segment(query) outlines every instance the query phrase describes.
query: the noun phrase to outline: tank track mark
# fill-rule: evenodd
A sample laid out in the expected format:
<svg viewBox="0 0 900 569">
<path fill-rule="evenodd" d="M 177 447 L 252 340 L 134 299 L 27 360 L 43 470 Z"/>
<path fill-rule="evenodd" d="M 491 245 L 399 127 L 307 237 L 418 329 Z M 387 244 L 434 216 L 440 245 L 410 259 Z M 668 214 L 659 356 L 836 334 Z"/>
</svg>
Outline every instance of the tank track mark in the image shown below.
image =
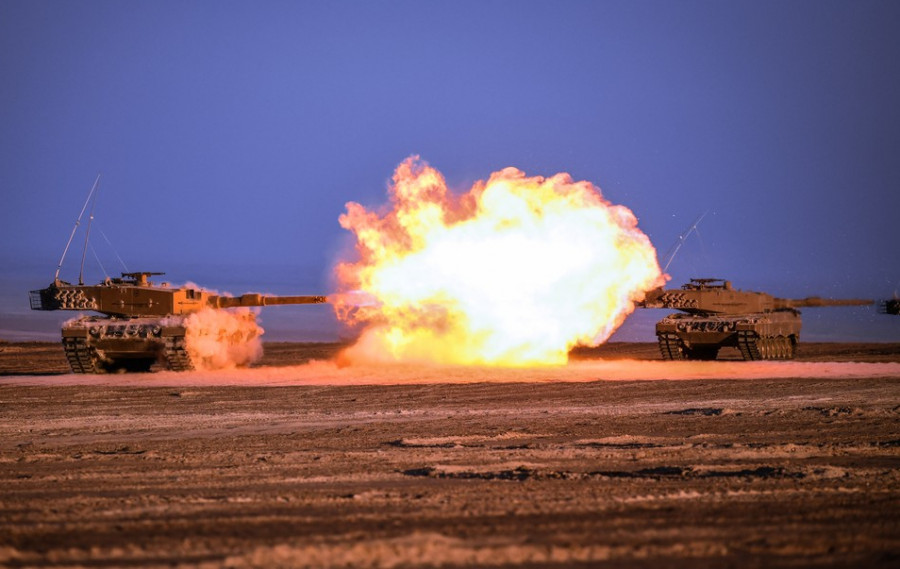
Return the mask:
<svg viewBox="0 0 900 569">
<path fill-rule="evenodd" d="M 760 337 L 755 331 L 738 331 L 738 345 L 744 360 L 786 360 L 795 358 L 796 348 L 796 340 L 794 336 L 772 336 Z"/>
<path fill-rule="evenodd" d="M 105 371 L 94 348 L 88 346 L 87 341 L 83 338 L 64 338 L 63 343 L 65 354 L 71 369 L 73 373 L 80 374 L 85 374 L 102 373 Z"/>
<path fill-rule="evenodd" d="M 168 369 L 174 371 L 189 371 L 195 369 L 185 346 L 185 338 L 182 336 L 172 336 L 165 339 L 165 354 Z"/>
</svg>

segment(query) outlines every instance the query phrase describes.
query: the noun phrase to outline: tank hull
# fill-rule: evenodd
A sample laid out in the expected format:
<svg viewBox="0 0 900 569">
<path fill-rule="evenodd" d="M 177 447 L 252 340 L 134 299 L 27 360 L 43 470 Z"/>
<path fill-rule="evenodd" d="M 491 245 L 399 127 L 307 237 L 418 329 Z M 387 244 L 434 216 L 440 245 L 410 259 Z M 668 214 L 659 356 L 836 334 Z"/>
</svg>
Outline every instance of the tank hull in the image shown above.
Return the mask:
<svg viewBox="0 0 900 569">
<path fill-rule="evenodd" d="M 738 348 L 744 360 L 792 359 L 795 354 L 801 328 L 801 319 L 798 311 L 790 310 L 761 313 L 733 315 L 697 315 L 681 313 L 672 314 L 657 323 L 656 330 L 661 356 L 668 360 L 712 360 L 716 358 L 720 349 L 724 347 Z"/>
<path fill-rule="evenodd" d="M 62 341 L 72 373 L 97 373 L 150 371 L 152 367 L 177 371 L 194 369 L 185 347 L 185 334 L 184 317 L 168 317 L 164 319 L 147 317 L 123 318 L 109 318 L 88 316 L 67 322 L 62 329 Z"/>
</svg>

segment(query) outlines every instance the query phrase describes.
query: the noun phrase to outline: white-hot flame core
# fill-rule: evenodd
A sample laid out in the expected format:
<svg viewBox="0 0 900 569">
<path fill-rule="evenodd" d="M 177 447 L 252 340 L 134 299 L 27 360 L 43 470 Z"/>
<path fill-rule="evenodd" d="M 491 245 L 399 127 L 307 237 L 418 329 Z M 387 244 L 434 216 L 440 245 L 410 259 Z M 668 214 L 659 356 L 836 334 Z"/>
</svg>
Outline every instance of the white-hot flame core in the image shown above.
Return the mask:
<svg viewBox="0 0 900 569">
<path fill-rule="evenodd" d="M 246 366 L 260 359 L 263 352 L 261 337 L 264 331 L 256 321 L 256 313 L 248 308 L 242 308 L 225 310 L 209 308 L 191 314 L 185 318 L 184 323 L 186 330 L 185 345 L 194 367 L 199 370 L 212 370 L 229 369 Z"/>
<path fill-rule="evenodd" d="M 461 364 L 524 365 L 565 363 L 569 349 L 576 345 L 595 345 L 606 340 L 632 310 L 645 291 L 664 283 L 653 246 L 628 208 L 610 204 L 590 182 L 574 182 L 567 174 L 530 178 L 514 167 L 499 171 L 461 196 L 450 194 L 440 173 L 411 157 L 397 168 L 390 192 L 393 209 L 382 217 L 351 202 L 340 224 L 356 234 L 359 260 L 338 265 L 337 276 L 344 291 L 362 291 L 378 300 L 373 306 L 355 306 L 339 294 L 334 298 L 338 315 L 348 321 L 369 323 L 356 345 L 346 354 L 351 361 L 420 361 Z"/>
</svg>

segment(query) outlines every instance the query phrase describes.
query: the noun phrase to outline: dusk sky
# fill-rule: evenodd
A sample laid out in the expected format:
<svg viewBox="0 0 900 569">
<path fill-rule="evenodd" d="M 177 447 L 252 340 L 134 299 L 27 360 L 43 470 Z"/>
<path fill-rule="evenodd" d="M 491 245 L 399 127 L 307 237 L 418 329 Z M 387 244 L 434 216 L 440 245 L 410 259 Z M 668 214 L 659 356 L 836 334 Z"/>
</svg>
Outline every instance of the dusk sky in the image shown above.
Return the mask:
<svg viewBox="0 0 900 569">
<path fill-rule="evenodd" d="M 98 173 L 101 181 L 84 280 L 95 283 L 108 274 L 129 270 L 163 271 L 172 283 L 191 281 L 228 292 L 328 293 L 331 268 L 351 242 L 337 220 L 349 200 L 374 208 L 386 201 L 386 186 L 397 164 L 415 154 L 443 173 L 452 188 L 462 191 L 499 169 L 512 165 L 531 176 L 565 172 L 599 186 L 608 200 L 631 208 L 662 258 L 695 218 L 707 213 L 668 269 L 675 287 L 693 276 L 729 278 L 735 286 L 785 297 L 886 298 L 900 292 L 900 3 L 891 1 L 694 1 L 214 2 L 0 1 L 0 264 L 0 339 L 57 339 L 59 324 L 74 314 L 30 312 L 27 291 L 49 285 L 72 226 Z M 804 309 L 804 341 L 900 341 L 900 321 L 870 308 Z M 265 308 L 261 318 L 269 339 L 335 339 L 339 333 L 326 307 Z M 668 312 L 642 311 L 612 339 L 654 341 L 652 323 Z M 79 233 L 60 276 L 76 282 L 83 240 Z"/>
</svg>

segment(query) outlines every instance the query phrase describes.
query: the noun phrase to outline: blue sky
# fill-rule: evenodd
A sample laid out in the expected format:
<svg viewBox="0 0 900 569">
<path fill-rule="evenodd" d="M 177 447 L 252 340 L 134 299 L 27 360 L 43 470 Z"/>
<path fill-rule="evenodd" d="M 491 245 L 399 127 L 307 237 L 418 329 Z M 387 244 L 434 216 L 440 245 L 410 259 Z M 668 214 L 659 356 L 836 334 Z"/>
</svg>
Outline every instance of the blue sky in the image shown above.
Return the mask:
<svg viewBox="0 0 900 569">
<path fill-rule="evenodd" d="M 669 269 L 675 285 L 697 275 L 730 278 L 738 288 L 763 290 L 779 296 L 886 297 L 900 291 L 896 244 L 900 242 L 900 72 L 900 3 L 884 1 L 478 2 L 53 2 L 0 0 L 0 189 L 3 199 L 0 229 L 0 337 L 55 337 L 58 324 L 70 314 L 30 312 L 26 290 L 48 284 L 82 203 L 97 174 L 103 174 L 94 227 L 114 245 L 96 234 L 91 242 L 107 273 L 123 271 L 113 249 L 131 270 L 165 271 L 172 282 L 192 281 L 231 292 L 328 293 L 331 267 L 350 237 L 336 222 L 348 200 L 378 206 L 396 164 L 417 153 L 460 190 L 508 165 L 538 176 L 564 171 L 600 186 L 608 200 L 630 207 L 663 255 L 698 215 L 709 212 Z M 804 339 L 900 341 L 900 322 L 866 309 L 806 309 Z M 338 333 L 326 309 L 299 307 L 264 311 L 268 339 L 329 339 Z M 653 341 L 652 322 L 663 314 L 647 311 L 627 323 L 619 338 Z M 68 256 L 62 277 L 77 280 L 80 245 Z M 86 281 L 105 276 L 89 253 Z"/>
</svg>

